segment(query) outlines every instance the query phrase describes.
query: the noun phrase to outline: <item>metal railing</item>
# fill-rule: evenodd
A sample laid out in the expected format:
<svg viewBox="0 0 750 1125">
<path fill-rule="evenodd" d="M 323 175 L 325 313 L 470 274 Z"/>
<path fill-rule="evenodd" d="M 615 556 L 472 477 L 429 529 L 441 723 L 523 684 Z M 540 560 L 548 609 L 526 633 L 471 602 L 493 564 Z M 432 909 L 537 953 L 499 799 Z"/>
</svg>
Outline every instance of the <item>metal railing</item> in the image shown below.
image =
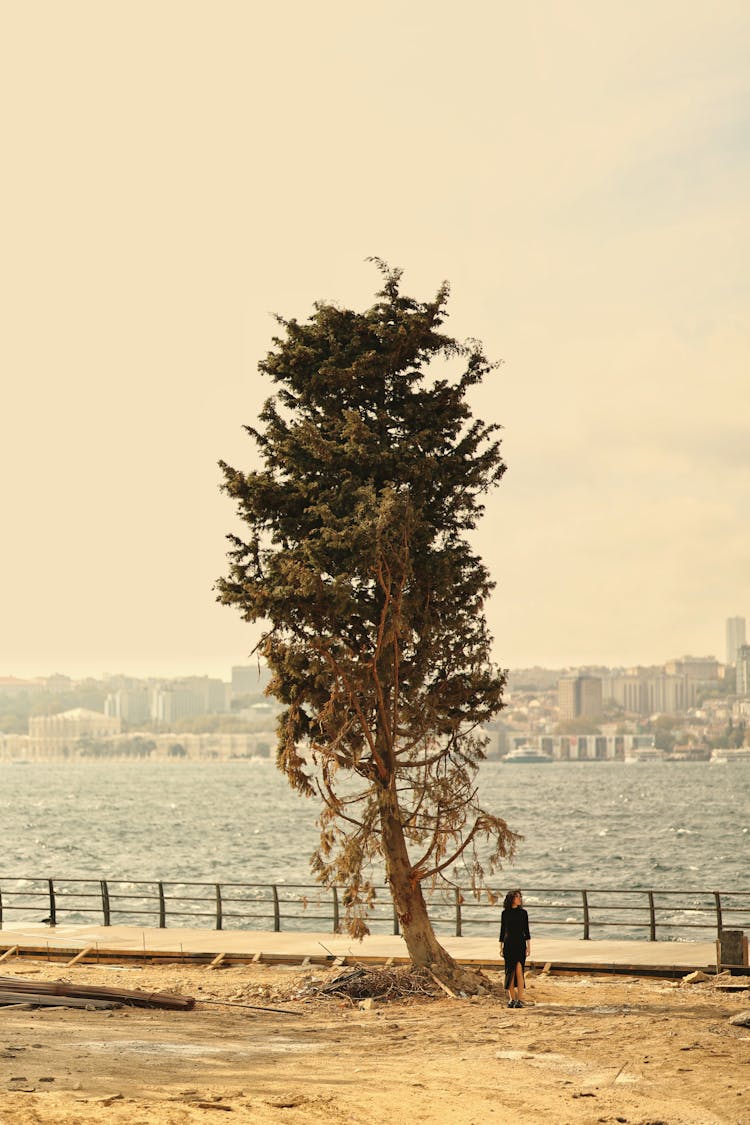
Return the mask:
<svg viewBox="0 0 750 1125">
<path fill-rule="evenodd" d="M 52 926 L 88 922 L 99 925 L 186 926 L 193 928 L 298 930 L 325 929 L 337 933 L 343 922 L 342 894 L 337 889 L 297 883 L 229 883 L 146 881 L 115 879 L 40 879 L 36 877 L 0 876 L 0 928 L 13 922 L 43 921 Z M 687 938 L 696 930 L 717 937 L 724 928 L 750 927 L 750 891 L 691 891 L 558 888 L 533 888 L 523 891 L 534 931 L 547 930 L 549 935 L 591 938 L 598 936 L 658 939 Z M 441 934 L 494 936 L 498 928 L 499 904 L 485 899 L 477 901 L 469 891 L 454 887 L 449 893 L 428 894 L 427 905 L 435 930 Z M 398 919 L 387 888 L 380 888 L 369 922 L 373 934 L 385 930 L 398 935 Z"/>
<path fill-rule="evenodd" d="M 26 922 L 111 925 L 134 924 L 145 926 L 288 931 L 320 930 L 341 931 L 344 913 L 340 890 L 304 884 L 53 878 L 0 876 L 0 927 Z M 724 928 L 750 928 L 750 891 L 734 891 L 580 888 L 526 888 L 524 894 L 533 932 L 547 931 L 548 936 L 581 937 L 586 940 L 599 936 L 654 940 L 689 939 L 696 930 L 705 938 L 719 935 Z M 478 902 L 468 890 L 453 888 L 447 893 L 435 893 L 428 897 L 428 908 L 435 931 L 442 934 L 495 936 L 499 927 L 500 904 L 484 898 Z M 398 919 L 387 888 L 380 888 L 368 923 L 372 931 L 399 933 Z"/>
</svg>

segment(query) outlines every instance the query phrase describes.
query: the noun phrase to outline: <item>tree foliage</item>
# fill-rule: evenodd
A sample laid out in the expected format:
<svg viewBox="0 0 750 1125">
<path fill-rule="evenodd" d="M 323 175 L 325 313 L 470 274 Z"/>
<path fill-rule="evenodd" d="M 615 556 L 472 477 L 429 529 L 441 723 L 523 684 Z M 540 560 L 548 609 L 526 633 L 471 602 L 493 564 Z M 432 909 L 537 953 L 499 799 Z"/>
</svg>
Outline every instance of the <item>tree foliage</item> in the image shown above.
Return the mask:
<svg viewBox="0 0 750 1125">
<path fill-rule="evenodd" d="M 225 491 L 234 499 L 248 532 L 230 536 L 229 573 L 217 583 L 219 601 L 238 608 L 246 620 L 265 623 L 260 648 L 274 674 L 268 690 L 285 705 L 278 726 L 278 763 L 295 789 L 321 799 L 320 843 L 312 864 L 320 881 L 344 887 L 348 927 L 354 935 L 366 932 L 366 914 L 374 898 L 373 863 L 381 854 L 407 942 L 423 920 L 421 883 L 447 880 L 460 859 L 478 891 L 486 873 L 511 854 L 516 839 L 502 819 L 478 807 L 475 771 L 485 752 L 480 726 L 501 708 L 505 673 L 493 666 L 483 605 L 493 583 L 468 538 L 483 510 L 482 498 L 504 474 L 497 426 L 473 417 L 466 396 L 493 368 L 478 341 L 461 343 L 441 331 L 449 290 L 445 284 L 431 302 L 419 302 L 401 293 L 400 273 L 376 259 L 383 280 L 374 305 L 363 313 L 320 302 L 307 322 L 278 319 L 281 331 L 259 369 L 276 387 L 261 413 L 259 427 L 245 427 L 259 450 L 262 468 L 243 473 L 221 462 Z M 482 866 L 475 847 L 480 840 L 490 855 Z"/>
</svg>

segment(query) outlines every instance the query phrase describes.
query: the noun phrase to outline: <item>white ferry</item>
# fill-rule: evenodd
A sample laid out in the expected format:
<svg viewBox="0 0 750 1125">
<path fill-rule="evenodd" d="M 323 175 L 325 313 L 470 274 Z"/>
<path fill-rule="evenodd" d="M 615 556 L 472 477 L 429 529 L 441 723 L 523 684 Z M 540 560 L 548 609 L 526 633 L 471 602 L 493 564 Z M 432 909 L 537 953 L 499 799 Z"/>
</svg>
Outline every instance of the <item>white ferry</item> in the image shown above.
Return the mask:
<svg viewBox="0 0 750 1125">
<path fill-rule="evenodd" d="M 744 747 L 740 748 L 717 748 L 712 751 L 710 761 L 711 763 L 744 762 L 750 762 L 750 747 Z"/>
<path fill-rule="evenodd" d="M 509 751 L 501 761 L 510 764 L 545 764 L 553 762 L 553 757 L 532 746 L 522 746 Z"/>
</svg>

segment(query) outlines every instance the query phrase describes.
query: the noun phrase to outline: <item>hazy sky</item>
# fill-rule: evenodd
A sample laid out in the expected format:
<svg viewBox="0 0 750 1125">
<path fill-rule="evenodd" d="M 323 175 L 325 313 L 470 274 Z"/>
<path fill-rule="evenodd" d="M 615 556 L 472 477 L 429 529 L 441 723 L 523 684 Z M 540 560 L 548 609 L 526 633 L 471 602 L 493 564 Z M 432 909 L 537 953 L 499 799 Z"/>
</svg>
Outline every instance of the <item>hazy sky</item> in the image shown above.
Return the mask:
<svg viewBox="0 0 750 1125">
<path fill-rule="evenodd" d="M 219 492 L 218 458 L 249 467 L 253 448 L 240 427 L 253 422 L 269 387 L 255 371 L 274 330 L 271 312 L 305 317 L 318 297 L 361 308 L 371 304 L 379 275 L 364 259 L 374 253 L 405 269 L 404 290 L 426 300 L 445 278 L 452 282 L 450 332 L 480 337 L 503 365 L 475 399 L 476 410 L 503 425 L 508 474 L 490 501 L 478 544 L 498 584 L 488 614 L 503 665 L 657 662 L 686 652 L 724 656 L 724 618 L 750 612 L 750 291 L 750 10 L 746 0 L 615 2 L 337 2 L 46 2 L 4 3 L 0 52 L 3 163 L 0 255 L 2 398 L 2 580 L 0 586 L 0 675 L 206 672 L 223 675 L 246 658 L 258 634 L 213 600 L 212 583 L 222 572 L 233 507 Z"/>
</svg>

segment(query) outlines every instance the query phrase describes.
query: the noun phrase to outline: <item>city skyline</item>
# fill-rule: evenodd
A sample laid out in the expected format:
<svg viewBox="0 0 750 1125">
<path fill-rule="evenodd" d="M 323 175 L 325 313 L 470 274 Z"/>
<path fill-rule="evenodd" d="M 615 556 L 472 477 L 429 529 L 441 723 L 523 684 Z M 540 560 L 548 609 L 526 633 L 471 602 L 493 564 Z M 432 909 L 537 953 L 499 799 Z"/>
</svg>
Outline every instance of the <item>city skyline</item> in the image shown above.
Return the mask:
<svg viewBox="0 0 750 1125">
<path fill-rule="evenodd" d="M 235 673 L 241 675 L 248 671 L 262 679 L 267 668 L 261 660 L 260 670 L 255 658 L 230 665 L 223 665 L 210 669 L 194 666 L 186 667 L 178 671 L 172 669 L 157 671 L 135 672 L 120 668 L 95 672 L 87 671 L 77 674 L 63 667 L 46 672 L 28 672 L 22 675 L 12 669 L 0 669 L 0 689 L 4 681 L 42 681 L 58 677 L 75 681 L 91 680 L 106 683 L 120 679 L 157 683 L 161 682 L 215 679 L 230 683 L 235 679 Z M 718 667 L 729 667 L 732 663 L 713 653 L 702 653 L 693 652 L 672 655 L 656 661 L 637 660 L 631 663 L 619 662 L 604 662 L 558 665 L 544 665 L 539 661 L 507 668 L 510 673 L 527 671 L 536 668 L 545 671 L 571 675 L 591 673 L 596 676 L 596 669 L 620 672 L 632 669 L 666 669 L 687 659 L 700 662 L 704 660 L 715 661 Z M 727 629 L 730 621 L 737 621 L 736 617 L 725 620 Z"/>
<path fill-rule="evenodd" d="M 218 658 L 210 664 L 200 661 L 200 657 L 179 659 L 170 668 L 160 664 L 149 664 L 148 657 L 135 657 L 131 660 L 122 660 L 117 664 L 113 662 L 111 667 L 99 667 L 93 663 L 73 661 L 63 665 L 45 667 L 41 661 L 30 659 L 17 661 L 14 666 L 7 658 L 0 670 L 0 678 L 35 679 L 43 679 L 59 675 L 75 680 L 86 679 L 104 680 L 120 676 L 146 680 L 164 680 L 203 676 L 225 678 L 234 664 L 252 665 L 256 658 L 253 654 L 241 654 L 224 660 Z M 537 660 L 511 665 L 502 660 L 502 653 L 497 653 L 496 662 L 512 671 L 536 667 L 562 671 L 599 667 L 615 669 L 634 667 L 659 667 L 671 660 L 686 656 L 716 657 L 721 664 L 728 663 L 723 656 L 725 644 L 720 636 L 711 650 L 699 651 L 694 645 L 692 651 L 675 652 L 652 659 L 583 661 L 554 664 Z"/>
<path fill-rule="evenodd" d="M 611 10 L 587 0 L 522 9 L 504 3 L 381 5 L 378 15 L 352 5 L 259 10 L 230 3 L 223 14 L 166 0 L 145 13 L 74 0 L 66 5 L 16 6 L 5 15 L 3 91 L 14 112 L 8 124 L 0 280 L 6 323 L 0 342 L 9 408 L 0 454 L 5 547 L 0 570 L 0 675 L 218 673 L 247 659 L 260 632 L 214 601 L 211 584 L 226 570 L 224 535 L 235 528 L 232 504 L 219 493 L 218 459 L 249 470 L 255 454 L 242 425 L 252 425 L 272 387 L 256 373 L 277 329 L 272 313 L 305 318 L 319 298 L 362 309 L 372 303 L 379 278 L 368 254 L 404 268 L 404 292 L 429 300 L 445 278 L 453 286 L 446 329 L 456 337 L 478 336 L 501 365 L 472 399 L 476 414 L 502 425 L 506 474 L 472 540 L 498 585 L 486 608 L 497 663 L 507 667 L 654 664 L 685 653 L 725 655 L 724 621 L 750 608 L 750 395 L 748 391 L 748 144 L 750 10 L 735 0 L 688 8 L 672 0 Z"/>
</svg>

